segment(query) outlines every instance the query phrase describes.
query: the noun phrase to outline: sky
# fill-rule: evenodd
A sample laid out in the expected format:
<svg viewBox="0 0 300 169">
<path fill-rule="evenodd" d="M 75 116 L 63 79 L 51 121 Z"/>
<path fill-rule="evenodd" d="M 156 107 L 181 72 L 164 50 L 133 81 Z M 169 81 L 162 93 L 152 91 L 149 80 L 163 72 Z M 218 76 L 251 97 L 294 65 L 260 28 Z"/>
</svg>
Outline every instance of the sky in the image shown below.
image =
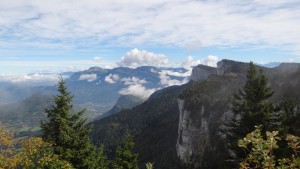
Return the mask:
<svg viewBox="0 0 300 169">
<path fill-rule="evenodd" d="M 229 59 L 247 62 L 252 61 L 256 63 L 283 62 L 300 62 L 300 0 L 294 0 L 150 0 L 51 0 L 47 1 L 35 0 L 0 0 L 0 78 L 18 74 L 24 74 L 36 72 L 51 72 L 74 71 L 86 69 L 92 66 L 99 66 L 105 68 L 111 68 L 119 66 L 134 67 L 148 65 L 166 67 L 188 67 L 199 64 L 204 64 L 215 66 L 216 62 L 222 59 Z"/>
</svg>

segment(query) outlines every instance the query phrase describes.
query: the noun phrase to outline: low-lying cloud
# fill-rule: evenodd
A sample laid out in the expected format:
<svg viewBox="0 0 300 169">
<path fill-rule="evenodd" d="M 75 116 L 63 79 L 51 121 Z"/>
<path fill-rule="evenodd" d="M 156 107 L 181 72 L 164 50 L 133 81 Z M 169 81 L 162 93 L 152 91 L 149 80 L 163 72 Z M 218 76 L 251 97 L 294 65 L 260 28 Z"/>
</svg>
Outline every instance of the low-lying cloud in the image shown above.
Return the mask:
<svg viewBox="0 0 300 169">
<path fill-rule="evenodd" d="M 158 74 L 161 74 L 159 75 L 160 79 L 160 84 L 164 86 L 165 87 L 177 85 L 181 85 L 187 83 L 189 80 L 189 76 L 187 76 L 181 80 L 173 79 L 171 78 L 170 74 L 167 73 L 170 73 L 170 71 L 162 71 Z M 179 74 L 179 72 L 172 72 L 171 74 Z M 178 76 L 181 77 L 183 76 Z"/>
<path fill-rule="evenodd" d="M 106 76 L 104 80 L 105 80 L 105 82 L 112 84 L 116 83 L 120 78 L 118 74 L 108 74 L 110 75 Z"/>
<path fill-rule="evenodd" d="M 123 78 L 120 80 L 125 84 L 123 85 L 127 85 L 127 87 L 123 88 L 119 91 L 119 94 L 124 95 L 132 95 L 140 98 L 144 100 L 148 99 L 152 93 L 153 94 L 156 90 L 159 90 L 155 88 L 149 89 L 148 89 L 144 86 L 143 85 L 143 84 L 148 83 L 145 79 L 139 79 L 138 77 L 133 77 L 135 76 L 131 77 Z"/>
<path fill-rule="evenodd" d="M 124 85 L 129 85 L 140 84 L 144 84 L 148 82 L 144 79 L 140 79 L 137 77 L 133 77 L 135 76 L 132 77 L 122 78 L 121 81 L 124 82 Z"/>
<path fill-rule="evenodd" d="M 80 76 L 78 80 L 85 80 L 89 82 L 92 82 L 96 80 L 97 79 L 97 75 L 95 74 L 84 74 Z"/>
<path fill-rule="evenodd" d="M 148 99 L 150 96 L 150 95 L 154 93 L 157 89 L 148 89 L 141 84 L 133 84 L 131 85 L 127 86 L 129 87 L 124 88 L 119 91 L 119 94 L 124 95 L 132 95 L 140 98 L 144 100 Z"/>
<path fill-rule="evenodd" d="M 43 85 L 47 86 L 56 84 L 59 80 L 59 77 L 62 75 L 56 74 L 45 74 L 35 73 L 33 74 L 24 74 L 12 75 L 4 74 L 0 75 L 0 82 L 8 82 L 16 84 L 21 84 L 28 85 L 32 86 Z M 65 79 L 69 77 L 67 76 L 61 76 Z"/>
</svg>

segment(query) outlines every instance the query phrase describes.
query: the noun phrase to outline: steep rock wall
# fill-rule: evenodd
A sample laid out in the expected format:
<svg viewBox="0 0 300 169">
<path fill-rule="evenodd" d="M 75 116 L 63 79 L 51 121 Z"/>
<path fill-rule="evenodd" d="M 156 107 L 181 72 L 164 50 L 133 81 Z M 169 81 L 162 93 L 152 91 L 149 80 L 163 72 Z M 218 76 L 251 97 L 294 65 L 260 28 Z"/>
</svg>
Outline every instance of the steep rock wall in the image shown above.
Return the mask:
<svg viewBox="0 0 300 169">
<path fill-rule="evenodd" d="M 234 118 L 233 113 L 229 110 L 230 100 L 232 93 L 240 83 L 240 75 L 244 74 L 248 66 L 245 64 L 241 64 L 237 62 L 227 60 L 223 60 L 217 63 L 218 67 L 214 68 L 201 65 L 194 68 L 192 73 L 191 80 L 200 82 L 195 84 L 195 88 L 184 97 L 194 98 L 185 100 L 184 98 L 178 100 L 178 105 L 180 117 L 179 116 L 178 136 L 176 148 L 178 156 L 182 163 L 190 165 L 196 168 L 220 168 L 220 160 L 224 152 L 224 135 L 219 130 L 227 120 Z M 223 152 L 219 152 L 221 149 Z"/>
<path fill-rule="evenodd" d="M 193 67 L 191 78 L 192 81 L 199 81 L 206 80 L 209 76 L 213 74 L 217 74 L 217 70 L 216 68 L 203 65 L 199 65 L 194 68 Z"/>
<path fill-rule="evenodd" d="M 208 124 L 209 124 L 207 119 L 203 117 L 204 111 L 204 107 L 198 112 L 197 113 L 198 118 L 193 119 L 191 113 L 193 112 L 185 110 L 184 105 L 184 100 L 178 100 L 179 109 L 180 113 L 179 124 L 177 146 L 176 144 L 177 154 L 178 156 L 181 161 L 186 164 L 192 164 L 196 167 L 204 165 L 202 164 L 203 160 L 199 160 L 199 159 L 203 159 L 207 147 L 210 147 L 210 142 L 209 133 L 210 133 Z"/>
</svg>

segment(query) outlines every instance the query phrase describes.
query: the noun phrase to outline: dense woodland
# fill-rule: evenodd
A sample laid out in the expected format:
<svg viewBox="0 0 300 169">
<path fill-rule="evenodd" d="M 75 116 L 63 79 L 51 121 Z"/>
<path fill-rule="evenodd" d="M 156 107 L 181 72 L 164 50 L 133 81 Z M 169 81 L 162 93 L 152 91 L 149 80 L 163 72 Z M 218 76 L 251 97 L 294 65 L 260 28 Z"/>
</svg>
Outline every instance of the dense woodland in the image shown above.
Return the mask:
<svg viewBox="0 0 300 169">
<path fill-rule="evenodd" d="M 298 93 L 290 93 L 289 90 L 296 89 L 300 83 L 296 83 L 289 88 L 283 81 L 292 78 L 299 78 L 299 74 L 289 74 L 290 77 L 279 78 L 266 69 L 259 70 L 252 62 L 246 67 L 237 63 L 230 72 L 224 72 L 225 76 L 212 75 L 208 80 L 201 82 L 191 82 L 182 86 L 174 86 L 159 91 L 152 95 L 147 101 L 136 107 L 88 124 L 87 119 L 83 117 L 85 110 L 72 113 L 73 106 L 72 101 L 73 97 L 66 87 L 65 82 L 62 78 L 57 85 L 59 94 L 55 96 L 53 104 L 45 110 L 48 119 L 41 122 L 41 137 L 31 137 L 23 139 L 14 140 L 14 133 L 7 131 L 2 124 L 0 128 L 0 168 L 97 168 L 101 169 L 110 168 L 118 169 L 157 168 L 196 168 L 192 165 L 181 164 L 176 155 L 176 142 L 178 131 L 179 111 L 177 105 L 177 98 L 185 100 L 185 108 L 194 113 L 195 120 L 199 116 L 198 107 L 206 106 L 204 116 L 210 116 L 210 113 L 230 110 L 234 113 L 233 117 L 223 122 L 219 120 L 221 115 L 217 113 L 211 121 L 211 139 L 215 148 L 207 151 L 205 167 L 201 168 L 300 168 L 300 162 L 299 154 L 300 148 L 300 109 L 298 104 L 300 97 Z"/>
</svg>

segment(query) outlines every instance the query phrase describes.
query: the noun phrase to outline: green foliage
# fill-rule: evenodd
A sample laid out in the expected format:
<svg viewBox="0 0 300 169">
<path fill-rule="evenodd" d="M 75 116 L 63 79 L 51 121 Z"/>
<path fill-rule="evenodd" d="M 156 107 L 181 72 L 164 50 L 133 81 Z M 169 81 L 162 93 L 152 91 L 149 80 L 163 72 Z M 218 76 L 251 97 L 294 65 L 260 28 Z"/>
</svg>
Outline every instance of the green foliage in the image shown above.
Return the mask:
<svg viewBox="0 0 300 169">
<path fill-rule="evenodd" d="M 98 168 L 99 165 L 108 166 L 101 163 L 106 163 L 105 157 L 102 157 L 103 148 L 98 151 L 89 138 L 89 135 L 91 128 L 86 128 L 85 126 L 87 119 L 80 118 L 85 111 L 80 111 L 72 115 L 70 112 L 73 106 L 71 102 L 73 97 L 71 95 L 67 90 L 65 86 L 65 81 L 61 78 L 58 84 L 58 88 L 59 94 L 54 98 L 55 102 L 49 109 L 46 109 L 48 120 L 41 123 L 41 127 L 43 131 L 43 139 L 53 144 L 54 152 L 62 157 L 66 160 L 70 162 L 76 168 Z"/>
<path fill-rule="evenodd" d="M 104 154 L 104 145 L 101 145 L 97 150 L 95 156 L 95 160 L 94 158 L 96 166 L 93 168 L 102 169 L 108 169 L 109 167 L 109 161 L 108 161 L 106 156 Z"/>
<path fill-rule="evenodd" d="M 245 153 L 238 148 L 237 141 L 246 136 L 246 134 L 254 130 L 256 125 L 261 125 L 263 131 L 270 129 L 272 125 L 271 120 L 275 110 L 275 106 L 269 100 L 272 96 L 274 94 L 268 84 L 266 76 L 261 73 L 263 72 L 257 73 L 255 66 L 251 61 L 247 74 L 247 79 L 245 84 L 243 88 L 238 91 L 238 93 L 234 94 L 234 98 L 231 109 L 236 116 L 238 117 L 227 123 L 225 131 L 228 147 L 233 154 L 231 158 L 235 164 L 232 165 L 237 165 L 239 160 L 245 157 Z"/>
<path fill-rule="evenodd" d="M 282 111 L 279 113 L 277 118 L 280 123 L 276 126 L 275 130 L 276 128 L 284 137 L 288 133 L 296 135 L 300 135 L 300 115 L 299 106 L 297 109 L 297 105 L 295 99 L 291 98 L 287 99 L 285 99 L 281 102 L 280 107 Z"/>
<path fill-rule="evenodd" d="M 118 146 L 116 150 L 115 160 L 113 162 L 113 168 L 116 169 L 138 169 L 138 155 L 133 153 L 132 151 L 134 147 L 134 143 L 132 137 L 129 133 L 127 133 L 123 141 L 123 142 L 122 146 Z"/>
<path fill-rule="evenodd" d="M 154 169 L 154 164 L 149 162 L 145 164 L 146 168 L 147 169 Z"/>
<path fill-rule="evenodd" d="M 277 143 L 281 139 L 278 135 L 278 131 L 269 132 L 268 130 L 265 137 L 261 134 L 261 130 L 258 126 L 254 131 L 250 133 L 244 138 L 238 141 L 238 146 L 242 148 L 248 152 L 247 156 L 240 164 L 240 168 L 244 169 L 248 169 L 252 168 L 257 169 L 263 168 L 268 169 L 296 169 L 300 167 L 300 158 L 296 156 L 300 148 L 300 138 L 296 136 L 291 135 L 287 135 L 286 140 L 288 143 L 289 148 L 293 149 L 293 154 L 287 158 L 278 159 L 274 155 L 273 151 L 280 148 Z"/>
</svg>

